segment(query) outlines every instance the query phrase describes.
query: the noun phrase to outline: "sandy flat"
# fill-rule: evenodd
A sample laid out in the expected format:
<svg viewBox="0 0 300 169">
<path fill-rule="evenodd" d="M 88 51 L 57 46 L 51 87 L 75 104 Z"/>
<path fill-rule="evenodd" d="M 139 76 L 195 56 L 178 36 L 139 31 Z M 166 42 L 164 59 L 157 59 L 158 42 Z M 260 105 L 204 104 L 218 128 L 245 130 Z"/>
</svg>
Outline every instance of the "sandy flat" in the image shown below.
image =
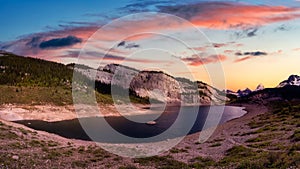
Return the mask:
<svg viewBox="0 0 300 169">
<path fill-rule="evenodd" d="M 22 105 L 6 104 L 4 105 L 0 105 L 0 118 L 7 121 L 30 120 L 41 120 L 50 122 L 68 120 L 77 118 L 81 117 L 92 117 L 99 116 L 97 117 L 110 116 L 121 116 L 115 109 L 114 105 L 99 105 L 99 109 L 92 107 L 93 110 L 89 110 L 86 105 L 76 105 L 76 112 L 73 105 L 62 106 L 46 105 Z M 119 105 L 119 109 L 123 110 L 121 115 L 134 115 L 145 114 L 148 112 L 143 109 L 144 106 L 135 107 L 133 108 L 127 105 Z"/>
</svg>

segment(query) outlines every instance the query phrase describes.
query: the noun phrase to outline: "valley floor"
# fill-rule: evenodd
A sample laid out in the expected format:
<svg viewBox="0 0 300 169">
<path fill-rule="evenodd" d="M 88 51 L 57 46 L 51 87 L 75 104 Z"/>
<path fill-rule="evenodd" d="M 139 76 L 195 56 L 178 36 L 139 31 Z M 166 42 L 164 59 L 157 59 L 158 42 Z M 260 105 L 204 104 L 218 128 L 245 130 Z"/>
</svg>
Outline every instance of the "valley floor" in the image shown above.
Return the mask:
<svg viewBox="0 0 300 169">
<path fill-rule="evenodd" d="M 241 104 L 248 112 L 245 116 L 230 121 L 218 127 L 210 138 L 206 142 L 202 143 L 198 142 L 200 133 L 196 133 L 188 136 L 184 139 L 175 147 L 169 151 L 154 157 L 134 159 L 119 157 L 103 150 L 96 143 L 77 140 L 66 139 L 59 136 L 41 131 L 36 131 L 18 124 L 2 120 L 0 122 L 0 168 L 106 168 L 210 168 L 296 168 L 300 166 L 300 135 L 300 123 L 299 116 L 300 110 L 298 105 L 287 109 L 283 106 L 276 114 L 272 113 L 273 109 L 265 106 L 253 104 Z M 155 144 L 158 148 L 161 144 Z"/>
</svg>

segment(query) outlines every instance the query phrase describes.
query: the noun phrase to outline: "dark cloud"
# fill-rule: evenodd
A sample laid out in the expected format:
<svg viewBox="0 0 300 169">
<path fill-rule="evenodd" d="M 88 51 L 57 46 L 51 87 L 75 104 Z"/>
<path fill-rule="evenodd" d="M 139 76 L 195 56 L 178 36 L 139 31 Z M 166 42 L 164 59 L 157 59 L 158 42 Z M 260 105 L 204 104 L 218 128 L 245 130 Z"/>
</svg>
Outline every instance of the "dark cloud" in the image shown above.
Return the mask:
<svg viewBox="0 0 300 169">
<path fill-rule="evenodd" d="M 249 29 L 248 32 L 242 32 L 247 36 L 251 37 L 256 35 L 257 29 L 250 29 L 248 28 L 259 27 L 272 23 L 280 22 L 295 19 L 300 17 L 298 13 L 299 9 L 290 7 L 280 6 L 253 5 L 240 2 L 202 1 L 204 2 L 188 3 L 183 3 L 175 5 L 171 5 L 159 6 L 159 12 L 161 12 L 175 15 L 186 19 L 197 25 L 214 29 L 218 28 L 225 29 Z"/>
<path fill-rule="evenodd" d="M 30 41 L 27 42 L 26 45 L 32 48 L 36 48 L 40 45 L 41 37 L 39 36 L 33 36 Z"/>
<path fill-rule="evenodd" d="M 65 21 L 61 21 L 61 22 L 67 24 L 68 25 L 79 26 L 77 25 L 81 26 L 85 26 L 96 25 L 90 22 L 85 22 L 73 21 L 69 22 Z"/>
<path fill-rule="evenodd" d="M 235 55 L 238 56 L 243 56 L 243 53 L 239 52 L 236 52 Z"/>
<path fill-rule="evenodd" d="M 127 49 L 138 48 L 141 46 L 135 43 L 128 43 L 125 41 L 123 41 L 121 42 L 116 46 L 119 47 L 123 47 Z"/>
<path fill-rule="evenodd" d="M 63 55 L 55 56 L 51 56 L 49 57 L 58 58 L 78 58 L 78 57 L 80 53 L 80 51 L 66 51 L 67 54 Z"/>
<path fill-rule="evenodd" d="M 218 48 L 225 47 L 229 45 L 230 44 L 222 43 L 215 43 L 214 42 L 213 47 Z"/>
<path fill-rule="evenodd" d="M 287 31 L 291 30 L 291 27 L 288 26 L 284 24 L 281 25 L 274 29 L 274 32 L 283 31 Z"/>
<path fill-rule="evenodd" d="M 239 58 L 234 61 L 235 63 L 240 62 L 247 60 L 248 60 L 255 57 L 256 56 L 263 56 L 268 55 L 268 53 L 259 51 L 254 51 L 256 52 L 243 52 L 245 53 L 240 52 L 236 52 L 235 55 L 241 57 Z"/>
<path fill-rule="evenodd" d="M 254 37 L 258 35 L 258 33 L 259 29 L 257 28 L 251 28 L 247 29 L 238 31 L 235 32 L 234 35 L 237 39 L 250 37 Z"/>
<path fill-rule="evenodd" d="M 134 48 L 139 48 L 140 46 L 140 45 L 133 43 L 129 43 L 131 44 L 128 44 L 124 47 L 129 49 Z"/>
<path fill-rule="evenodd" d="M 125 43 L 127 42 L 123 41 L 121 42 L 117 45 L 117 47 L 124 46 L 125 46 Z"/>
<path fill-rule="evenodd" d="M 268 53 L 259 51 L 254 51 L 256 52 L 243 52 L 245 53 L 240 52 L 236 52 L 235 55 L 238 56 L 261 56 L 268 55 Z"/>
<path fill-rule="evenodd" d="M 40 48 L 42 49 L 53 48 L 57 48 L 71 46 L 75 44 L 83 42 L 81 41 L 83 40 L 74 36 L 66 36 L 68 37 L 61 38 L 57 38 L 46 41 L 41 42 L 39 45 Z"/>
<path fill-rule="evenodd" d="M 245 52 L 244 55 L 258 56 L 267 55 L 267 53 L 265 52 L 257 51 L 255 52 Z"/>
<path fill-rule="evenodd" d="M 170 5 L 166 6 L 159 6 L 159 8 L 160 12 L 172 14 L 186 19 L 190 19 L 196 15 L 200 13 L 205 13 L 212 10 L 220 8 L 229 7 L 234 4 L 232 4 L 227 2 L 198 2 L 200 3 L 188 4 L 175 5 L 171 6 Z"/>
<path fill-rule="evenodd" d="M 256 34 L 258 30 L 259 29 L 255 28 L 253 29 L 248 30 L 247 35 L 247 37 L 252 37 L 258 35 Z"/>
<path fill-rule="evenodd" d="M 93 60 L 98 60 L 100 59 L 108 61 L 123 61 L 128 62 L 147 63 L 161 63 L 166 61 L 161 61 L 145 59 L 133 58 L 122 56 L 115 55 L 108 53 L 110 54 L 105 54 L 101 52 L 91 51 L 87 51 L 83 53 L 80 53 L 80 51 L 68 51 L 67 54 L 58 56 L 53 56 L 52 58 L 73 58 L 78 58 L 80 54 L 80 58 L 82 59 Z"/>
</svg>

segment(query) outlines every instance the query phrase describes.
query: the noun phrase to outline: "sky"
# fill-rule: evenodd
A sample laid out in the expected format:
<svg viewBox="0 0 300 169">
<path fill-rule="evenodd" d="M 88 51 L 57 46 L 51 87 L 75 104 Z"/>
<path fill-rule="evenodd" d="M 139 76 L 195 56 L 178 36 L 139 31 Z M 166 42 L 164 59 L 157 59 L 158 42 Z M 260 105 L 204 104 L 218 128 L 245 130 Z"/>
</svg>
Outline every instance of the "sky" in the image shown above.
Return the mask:
<svg viewBox="0 0 300 169">
<path fill-rule="evenodd" d="M 111 63 L 119 63 L 142 70 L 160 70 L 177 77 L 184 77 L 194 80 L 200 80 L 219 88 L 235 90 L 249 88 L 254 90 L 258 84 L 262 84 L 266 87 L 275 87 L 293 73 L 300 75 L 299 62 L 300 45 L 298 41 L 300 33 L 300 0 L 281 1 L 277 0 L 259 1 L 252 0 L 240 1 L 217 1 L 189 0 L 182 2 L 166 0 L 151 1 L 131 0 L 121 0 L 101 1 L 97 0 L 85 1 L 77 1 L 65 0 L 59 1 L 13 0 L 0 0 L 1 22 L 0 50 L 4 50 L 24 56 L 34 57 L 67 64 L 72 63 L 85 64 L 96 68 Z"/>
</svg>

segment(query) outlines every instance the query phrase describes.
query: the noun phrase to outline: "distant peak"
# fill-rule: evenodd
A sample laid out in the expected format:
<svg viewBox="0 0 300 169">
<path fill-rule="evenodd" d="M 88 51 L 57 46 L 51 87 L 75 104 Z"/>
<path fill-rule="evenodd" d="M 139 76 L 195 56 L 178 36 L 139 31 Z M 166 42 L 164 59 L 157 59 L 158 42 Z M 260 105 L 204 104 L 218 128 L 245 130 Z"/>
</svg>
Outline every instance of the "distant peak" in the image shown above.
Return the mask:
<svg viewBox="0 0 300 169">
<path fill-rule="evenodd" d="M 300 78 L 298 75 L 290 75 L 288 79 L 288 81 L 292 81 L 297 80 Z"/>
<path fill-rule="evenodd" d="M 257 91 L 265 89 L 264 85 L 260 83 L 256 88 L 255 91 Z"/>
<path fill-rule="evenodd" d="M 279 87 L 292 86 L 300 86 L 300 76 L 296 75 L 290 75 L 287 80 L 282 81 L 277 87 L 281 88 Z"/>
</svg>

